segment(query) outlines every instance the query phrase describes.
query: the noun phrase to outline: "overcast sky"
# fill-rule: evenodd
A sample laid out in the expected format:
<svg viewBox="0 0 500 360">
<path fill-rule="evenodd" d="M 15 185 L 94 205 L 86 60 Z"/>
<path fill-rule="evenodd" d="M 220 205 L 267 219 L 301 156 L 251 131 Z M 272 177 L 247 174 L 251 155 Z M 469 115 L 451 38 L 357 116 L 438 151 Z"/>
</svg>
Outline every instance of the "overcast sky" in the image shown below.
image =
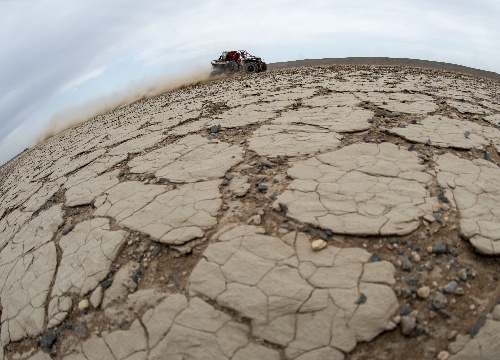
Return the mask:
<svg viewBox="0 0 500 360">
<path fill-rule="evenodd" d="M 0 0 L 0 165 L 32 144 L 55 115 L 106 97 L 123 96 L 139 87 L 204 69 L 210 70 L 210 60 L 219 56 L 222 49 L 245 49 L 269 63 L 310 58 L 366 56 L 403 57 L 448 62 L 500 73 L 500 0 L 351 0 L 347 1 L 327 0 L 288 1 L 284 0 L 221 1 L 195 0 L 105 0 Z"/>
</svg>

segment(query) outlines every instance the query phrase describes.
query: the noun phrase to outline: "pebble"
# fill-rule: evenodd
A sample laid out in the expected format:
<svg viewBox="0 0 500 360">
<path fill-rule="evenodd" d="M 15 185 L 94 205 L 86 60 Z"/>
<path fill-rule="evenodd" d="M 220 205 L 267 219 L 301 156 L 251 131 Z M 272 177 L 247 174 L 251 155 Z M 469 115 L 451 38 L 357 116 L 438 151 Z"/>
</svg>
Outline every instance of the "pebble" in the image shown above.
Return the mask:
<svg viewBox="0 0 500 360">
<path fill-rule="evenodd" d="M 457 280 L 466 281 L 467 279 L 467 270 L 464 268 L 460 270 L 457 275 Z"/>
<path fill-rule="evenodd" d="M 83 311 L 89 308 L 90 304 L 88 299 L 82 299 L 79 303 L 78 305 L 78 309 L 81 311 Z"/>
<path fill-rule="evenodd" d="M 456 281 L 452 281 L 450 282 L 444 286 L 443 285 L 443 290 L 444 292 L 449 294 L 454 293 L 457 288 L 458 285 Z"/>
<path fill-rule="evenodd" d="M 404 258 L 406 259 L 403 259 L 401 268 L 402 268 L 403 271 L 408 271 L 409 273 L 412 269 L 413 267 L 413 265 L 409 259 L 408 258 Z"/>
<path fill-rule="evenodd" d="M 442 240 L 438 240 L 432 247 L 432 252 L 436 254 L 445 254 L 449 252 L 449 248 L 448 244 L 445 244 Z"/>
<path fill-rule="evenodd" d="M 414 262 L 419 262 L 421 259 L 420 255 L 416 252 L 412 252 L 412 257 Z"/>
<path fill-rule="evenodd" d="M 53 332 L 49 330 L 48 330 L 43 333 L 43 334 L 40 341 L 40 345 L 43 347 L 50 349 L 57 339 L 57 335 Z"/>
<path fill-rule="evenodd" d="M 432 306 L 437 310 L 444 308 L 445 306 L 448 302 L 447 298 L 440 292 L 439 291 L 435 291 L 432 295 L 431 302 Z"/>
<path fill-rule="evenodd" d="M 324 249 L 327 245 L 327 242 L 321 239 L 317 239 L 319 240 L 314 240 L 311 244 L 311 246 L 312 250 L 317 251 Z"/>
<path fill-rule="evenodd" d="M 450 354 L 446 351 L 442 351 L 437 355 L 437 359 L 440 360 L 447 360 L 449 358 Z"/>
<path fill-rule="evenodd" d="M 380 260 L 380 254 L 376 253 L 373 253 L 370 258 L 369 261 L 370 262 L 376 262 Z"/>
<path fill-rule="evenodd" d="M 414 316 L 406 315 L 408 316 L 402 316 L 400 326 L 401 324 L 401 328 L 402 334 L 406 336 L 410 336 L 410 335 L 415 328 L 417 324 L 417 318 Z"/>
<path fill-rule="evenodd" d="M 423 286 L 417 290 L 417 294 L 420 298 L 425 299 L 429 297 L 430 293 L 430 287 L 428 286 Z"/>
</svg>

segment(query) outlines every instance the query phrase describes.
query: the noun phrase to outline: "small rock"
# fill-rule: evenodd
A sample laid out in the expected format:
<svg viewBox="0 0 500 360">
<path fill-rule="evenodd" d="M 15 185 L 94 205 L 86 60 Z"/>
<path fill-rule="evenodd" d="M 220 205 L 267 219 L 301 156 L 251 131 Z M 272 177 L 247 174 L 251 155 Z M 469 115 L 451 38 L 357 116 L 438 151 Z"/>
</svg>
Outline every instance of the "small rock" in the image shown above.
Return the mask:
<svg viewBox="0 0 500 360">
<path fill-rule="evenodd" d="M 74 229 L 75 226 L 72 224 L 70 225 L 69 225 L 65 227 L 61 230 L 62 235 L 67 235 L 70 231 Z"/>
<path fill-rule="evenodd" d="M 406 336 L 410 336 L 417 324 L 417 320 L 415 316 L 405 315 L 407 316 L 402 316 L 400 325 L 401 327 L 402 334 Z"/>
<path fill-rule="evenodd" d="M 401 268 L 402 268 L 403 271 L 408 271 L 409 273 L 412 269 L 413 267 L 413 265 L 409 259 L 408 258 L 404 258 L 406 259 L 403 259 Z"/>
<path fill-rule="evenodd" d="M 221 125 L 212 125 L 210 128 L 210 132 L 213 133 L 218 133 L 221 129 Z"/>
<path fill-rule="evenodd" d="M 452 330 L 448 335 L 448 340 L 450 341 L 454 341 L 456 338 L 458 334 L 458 331 L 456 330 Z"/>
<path fill-rule="evenodd" d="M 319 240 L 314 240 L 311 244 L 311 246 L 312 250 L 317 251 L 324 249 L 327 245 L 327 242 L 321 239 L 317 239 Z"/>
<path fill-rule="evenodd" d="M 445 243 L 441 240 L 439 240 L 433 245 L 432 250 L 432 252 L 436 254 L 445 254 L 449 252 L 449 245 Z"/>
<path fill-rule="evenodd" d="M 444 308 L 445 306 L 448 302 L 447 298 L 440 292 L 439 291 L 435 291 L 431 296 L 431 303 L 434 308 L 434 309 L 438 310 Z"/>
<path fill-rule="evenodd" d="M 262 192 L 266 192 L 268 190 L 268 186 L 263 184 L 259 184 L 257 187 L 258 190 Z"/>
<path fill-rule="evenodd" d="M 457 275 L 457 280 L 462 281 L 466 281 L 467 279 L 467 270 L 464 268 L 460 270 Z"/>
<path fill-rule="evenodd" d="M 286 205 L 282 203 L 277 204 L 279 205 L 280 210 L 284 216 L 285 216 L 288 210 L 288 209 L 287 205 Z"/>
<path fill-rule="evenodd" d="M 387 325 L 385 329 L 385 331 L 390 331 L 394 330 L 397 326 L 398 324 L 391 320 L 390 320 Z"/>
<path fill-rule="evenodd" d="M 420 298 L 425 299 L 429 297 L 430 293 L 430 287 L 428 286 L 423 286 L 417 290 L 417 294 Z"/>
<path fill-rule="evenodd" d="M 82 338 L 86 336 L 87 334 L 87 329 L 84 324 L 80 323 L 77 323 L 75 327 L 75 334 L 78 338 Z"/>
<path fill-rule="evenodd" d="M 444 292 L 449 294 L 454 293 L 457 288 L 458 285 L 456 281 L 452 281 L 450 282 L 444 286 L 443 285 L 443 290 Z"/>
<path fill-rule="evenodd" d="M 447 360 L 449 358 L 450 354 L 446 351 L 442 351 L 437 355 L 437 359 L 440 360 Z"/>
<path fill-rule="evenodd" d="M 437 213 L 433 213 L 433 218 L 434 216 L 435 221 L 441 225 L 443 224 L 443 222 L 439 214 Z"/>
<path fill-rule="evenodd" d="M 255 215 L 250 218 L 250 222 L 252 222 L 256 225 L 262 224 L 261 223 L 261 216 L 257 214 L 258 215 Z"/>
<path fill-rule="evenodd" d="M 90 304 L 88 299 L 82 299 L 79 303 L 78 305 L 78 309 L 81 311 L 83 311 L 89 308 Z"/>
<path fill-rule="evenodd" d="M 473 338 L 479 333 L 479 331 L 484 325 L 486 321 L 486 315 L 481 315 L 478 320 L 477 323 L 470 328 L 468 330 L 468 334 L 470 334 L 470 337 Z"/>
<path fill-rule="evenodd" d="M 409 315 L 412 311 L 411 307 L 410 307 L 406 305 L 402 305 L 400 311 L 400 315 L 403 316 Z"/>
<path fill-rule="evenodd" d="M 412 256 L 414 262 L 419 262 L 421 259 L 420 255 L 418 253 L 414 252 L 413 251 Z"/>
<path fill-rule="evenodd" d="M 48 330 L 44 332 L 41 338 L 40 345 L 43 347 L 50 349 L 57 339 L 57 335 L 53 332 Z"/>
<path fill-rule="evenodd" d="M 370 262 L 376 262 L 380 260 L 380 254 L 376 253 L 373 253 L 370 258 L 369 261 Z"/>
<path fill-rule="evenodd" d="M 357 305 L 361 305 L 365 303 L 367 299 L 365 295 L 362 293 L 361 292 L 360 296 L 356 302 L 355 300 L 355 304 Z"/>
</svg>

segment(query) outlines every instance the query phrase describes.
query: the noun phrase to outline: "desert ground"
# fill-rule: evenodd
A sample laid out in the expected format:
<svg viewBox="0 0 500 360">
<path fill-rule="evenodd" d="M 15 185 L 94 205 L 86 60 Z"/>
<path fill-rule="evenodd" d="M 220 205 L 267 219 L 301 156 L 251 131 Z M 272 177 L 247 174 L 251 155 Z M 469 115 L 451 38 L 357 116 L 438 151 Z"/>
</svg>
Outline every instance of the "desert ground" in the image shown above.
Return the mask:
<svg viewBox="0 0 500 360">
<path fill-rule="evenodd" d="M 0 168 L 0 247 L 1 359 L 115 359 L 349 360 L 360 359 L 500 359 L 500 83 L 496 74 L 460 68 L 374 62 L 370 64 L 276 63 L 269 72 L 214 79 L 111 111 L 57 135 L 28 150 Z"/>
</svg>

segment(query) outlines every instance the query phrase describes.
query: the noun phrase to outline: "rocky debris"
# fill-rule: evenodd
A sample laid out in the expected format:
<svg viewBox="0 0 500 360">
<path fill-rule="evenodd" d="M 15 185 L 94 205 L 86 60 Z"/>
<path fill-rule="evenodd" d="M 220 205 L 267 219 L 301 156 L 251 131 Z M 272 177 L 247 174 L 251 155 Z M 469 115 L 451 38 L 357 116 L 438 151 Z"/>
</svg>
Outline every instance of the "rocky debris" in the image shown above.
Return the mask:
<svg viewBox="0 0 500 360">
<path fill-rule="evenodd" d="M 275 209 L 280 202 L 288 206 L 287 216 L 319 227 L 335 229 L 336 233 L 358 235 L 403 235 L 414 231 L 420 224 L 419 218 L 436 211 L 438 206 L 437 199 L 430 196 L 429 192 L 425 189 L 425 185 L 432 180 L 432 176 L 422 172 L 423 168 L 419 163 L 417 155 L 390 144 L 358 144 L 345 147 L 343 149 L 319 155 L 308 160 L 297 163 L 287 172 L 294 180 L 278 198 L 274 205 Z"/>
<path fill-rule="evenodd" d="M 481 106 L 475 105 L 474 105 L 470 103 L 462 101 L 448 100 L 445 102 L 450 106 L 456 109 L 461 113 L 479 114 L 481 115 L 491 113 L 486 109 Z"/>
<path fill-rule="evenodd" d="M 394 267 L 385 261 L 369 263 L 370 254 L 360 248 L 344 249 L 328 247 L 319 252 L 312 251 L 307 235 L 300 233 L 291 233 L 283 240 L 263 234 L 262 229 L 251 226 L 239 226 L 219 235 L 219 242 L 211 245 L 203 252 L 204 259 L 199 262 L 190 276 L 190 293 L 206 296 L 221 305 L 238 311 L 241 315 L 251 319 L 253 335 L 284 346 L 286 358 L 293 358 L 323 347 L 349 352 L 353 349 L 357 341 L 369 341 L 386 328 L 397 307 L 396 297 L 388 285 L 394 283 Z M 322 326 L 325 321 L 335 324 L 333 328 Z"/>
</svg>

